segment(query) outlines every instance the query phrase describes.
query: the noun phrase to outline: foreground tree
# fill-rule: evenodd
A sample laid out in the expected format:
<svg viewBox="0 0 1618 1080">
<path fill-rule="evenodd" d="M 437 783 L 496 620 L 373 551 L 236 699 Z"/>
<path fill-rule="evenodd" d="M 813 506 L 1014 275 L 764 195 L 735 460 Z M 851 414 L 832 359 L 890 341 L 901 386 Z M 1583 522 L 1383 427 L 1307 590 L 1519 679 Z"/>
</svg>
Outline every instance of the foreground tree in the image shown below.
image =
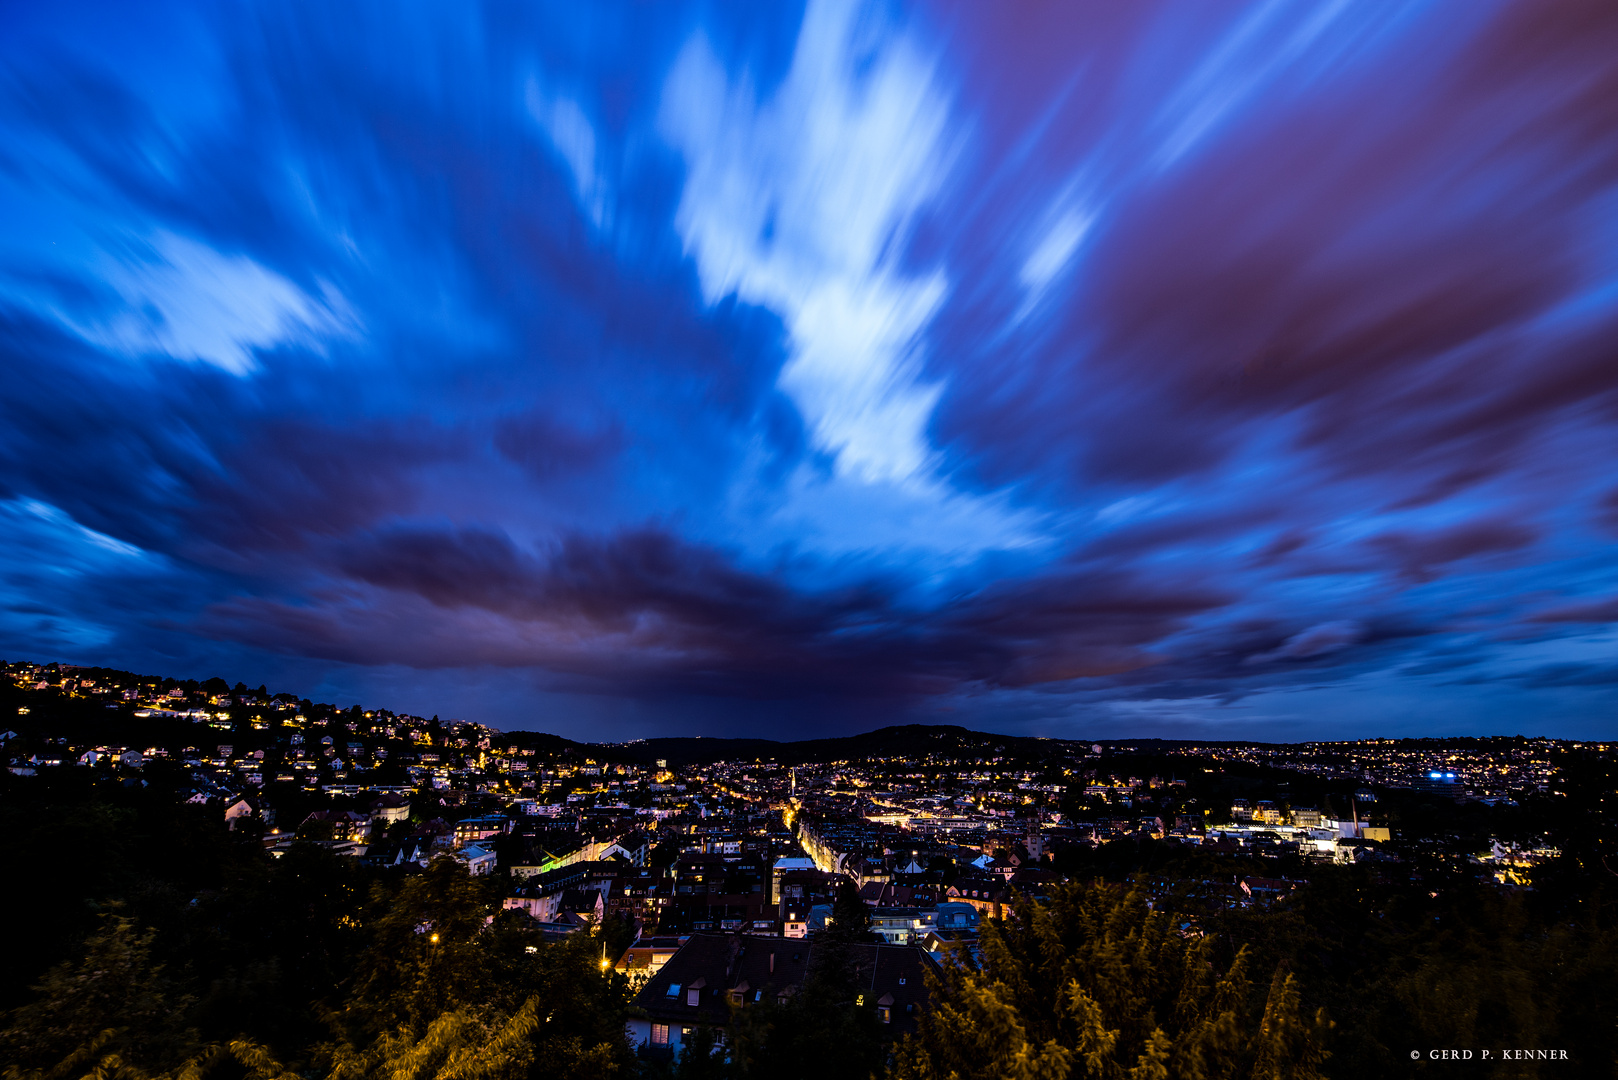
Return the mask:
<svg viewBox="0 0 1618 1080">
<path fill-rule="evenodd" d="M 868 1077 L 880 1072 L 886 1056 L 874 1002 L 861 999 L 862 982 L 855 951 L 847 947 L 849 942 L 827 935 L 816 941 L 812 966 L 801 988 L 783 1002 L 765 1001 L 733 1009 L 729 1045 L 730 1075 L 738 1077 L 757 1077 L 772 1080 L 820 1080 L 827 1077 Z M 849 917 L 842 924 L 846 932 L 857 934 L 856 921 Z"/>
<path fill-rule="evenodd" d="M 369 902 L 340 916 L 367 944 L 357 950 L 347 979 L 327 998 L 305 1002 L 326 1037 L 274 1047 L 247 1035 L 202 1041 L 186 1021 L 195 1005 L 150 958 L 155 934 L 125 917 L 108 916 L 101 931 L 87 941 L 82 958 L 53 969 L 37 989 L 36 1000 L 16 1011 L 0 1039 L 6 1058 L 5 1080 L 314 1080 L 540 1080 L 579 1076 L 610 1078 L 629 1074 L 635 1065 L 625 1033 L 627 980 L 599 964 L 606 941 L 597 933 L 580 932 L 552 945 L 515 915 L 498 913 L 498 892 L 450 860 L 437 860 L 423 873 L 372 889 Z"/>
<path fill-rule="evenodd" d="M 137 926 L 133 920 L 114 912 L 103 915 L 101 927 L 85 942 L 83 958 L 55 966 L 35 988 L 37 999 L 15 1011 L 10 1025 L 0 1035 L 0 1050 L 8 1064 L 5 1076 L 77 1075 L 73 1070 L 110 1058 L 127 1071 L 156 1070 L 177 1064 L 198 1049 L 197 1037 L 180 1021 L 191 1001 L 177 990 L 150 955 L 154 934 Z"/>
<path fill-rule="evenodd" d="M 469 876 L 457 863 L 440 859 L 396 890 L 374 889 L 370 915 L 372 944 L 359 963 L 338 1023 L 340 1038 L 322 1049 L 331 1080 L 353 1080 L 446 1077 L 527 1078 L 622 1075 L 634 1066 L 624 1029 L 629 987 L 624 977 L 599 966 L 605 942 L 599 934 L 579 932 L 556 944 L 546 944 L 540 934 L 523 928 L 521 917 L 500 914 L 498 883 Z"/>
<path fill-rule="evenodd" d="M 890 1073 L 897 1080 L 970 1080 L 1006 1077 L 1034 1080 L 1080 1077 L 1096 1080 L 1207 1080 L 1256 1076 L 1269 1080 L 1314 1080 L 1326 1055 L 1321 1044 L 1329 1025 L 1322 1011 L 1306 1014 L 1293 976 L 1277 970 L 1266 992 L 1252 984 L 1245 948 L 1221 963 L 1214 943 L 1150 908 L 1140 891 L 1099 884 L 1060 886 L 1047 904 L 1020 903 L 1005 921 L 983 923 L 981 967 L 964 955 L 953 955 L 932 985 L 933 1003 L 920 1019 L 918 1033 L 900 1044 Z"/>
<path fill-rule="evenodd" d="M 871 929 L 871 909 L 860 897 L 855 885 L 845 877 L 839 883 L 835 892 L 830 920 L 818 936 L 818 940 L 845 943 L 867 943 L 879 941 L 878 937 Z"/>
</svg>

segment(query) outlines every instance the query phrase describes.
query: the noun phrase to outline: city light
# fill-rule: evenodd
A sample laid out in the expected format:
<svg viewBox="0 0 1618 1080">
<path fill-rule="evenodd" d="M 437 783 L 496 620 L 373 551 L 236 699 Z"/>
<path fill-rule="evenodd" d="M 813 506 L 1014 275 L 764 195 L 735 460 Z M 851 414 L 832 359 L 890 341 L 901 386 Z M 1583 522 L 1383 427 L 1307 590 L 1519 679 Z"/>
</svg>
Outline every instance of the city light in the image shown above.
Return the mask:
<svg viewBox="0 0 1618 1080">
<path fill-rule="evenodd" d="M 1413 1077 L 1432 1059 L 1519 1075 L 1518 1060 L 1573 1060 L 1566 1076 L 1605 1074 L 1618 955 L 1611 904 L 1618 867 L 1618 574 L 1618 0 L 991 4 L 856 0 L 770 4 L 13 3 L 0 38 L 0 356 L 1 823 L 12 854 L 0 1077 L 603 1075 L 630 1080 L 715 1073 L 884 1079 L 1011 1075 Z"/>
</svg>

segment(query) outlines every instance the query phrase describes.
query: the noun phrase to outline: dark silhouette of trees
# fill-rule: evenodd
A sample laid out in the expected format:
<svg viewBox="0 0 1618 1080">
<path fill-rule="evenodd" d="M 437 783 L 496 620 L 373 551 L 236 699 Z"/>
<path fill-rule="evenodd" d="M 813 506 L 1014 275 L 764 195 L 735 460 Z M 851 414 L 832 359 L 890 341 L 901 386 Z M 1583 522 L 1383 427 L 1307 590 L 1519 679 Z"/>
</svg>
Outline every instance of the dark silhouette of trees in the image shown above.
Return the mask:
<svg viewBox="0 0 1618 1080">
<path fill-rule="evenodd" d="M 834 897 L 830 921 L 820 935 L 820 940 L 833 941 L 848 943 L 871 942 L 879 940 L 871 929 L 870 908 L 859 896 L 853 882 L 845 878 L 838 884 Z"/>
<path fill-rule="evenodd" d="M 1329 1020 L 1302 1007 L 1294 976 L 1280 968 L 1254 982 L 1250 953 L 1244 948 L 1226 959 L 1211 938 L 1186 933 L 1177 919 L 1151 909 L 1142 892 L 1100 883 L 1057 887 L 1048 904 L 1018 903 L 1012 917 L 982 924 L 982 965 L 955 953 L 932 985 L 933 1001 L 920 1020 L 918 1033 L 900 1046 L 891 1074 L 897 1080 L 1084 1077 L 1099 1080 L 1155 1080 L 1171 1076 L 1197 1080 L 1238 1076 L 1309 1080 L 1320 1075 Z"/>
<path fill-rule="evenodd" d="M 156 858 L 145 875 L 97 874 L 80 887 L 129 895 L 92 923 L 89 934 L 36 980 L 24 1003 L 6 1015 L 0 1037 L 5 1080 L 215 1080 L 263 1080 L 293 1076 L 339 1080 L 458 1077 L 504 1080 L 631 1075 L 636 1065 L 625 1035 L 628 982 L 599 963 L 604 949 L 622 944 L 622 926 L 579 932 L 553 944 L 516 917 L 498 918 L 501 886 L 444 858 L 411 876 L 370 871 L 312 845 L 297 845 L 274 862 L 250 846 L 233 847 L 219 820 L 220 841 L 192 852 L 208 866 L 189 865 L 165 882 L 150 875 L 167 867 Z M 116 863 L 125 856 L 118 831 L 132 832 L 147 808 L 138 789 L 63 791 L 37 808 L 59 824 L 66 800 L 90 796 L 74 813 L 84 822 L 103 822 L 105 833 L 90 837 Z M 101 804 L 102 797 L 134 802 L 123 808 Z"/>
<path fill-rule="evenodd" d="M 826 1077 L 869 1077 L 881 1074 L 887 1055 L 873 1001 L 860 1002 L 860 981 L 852 950 L 843 941 L 824 936 L 816 940 L 812 966 L 803 985 L 783 1000 L 766 1000 L 732 1009 L 725 1076 L 777 1080 L 816 1080 Z"/>
<path fill-rule="evenodd" d="M 113 912 L 103 915 L 100 927 L 85 941 L 82 958 L 55 965 L 36 987 L 36 999 L 14 1011 L 9 1027 L 0 1036 L 0 1054 L 16 1069 L 48 1069 L 76 1056 L 90 1062 L 112 1056 L 130 1068 L 153 1071 L 179 1064 L 196 1045 L 196 1033 L 183 1027 L 183 1018 L 193 1003 L 152 959 L 153 930 L 139 928 L 132 919 Z"/>
</svg>

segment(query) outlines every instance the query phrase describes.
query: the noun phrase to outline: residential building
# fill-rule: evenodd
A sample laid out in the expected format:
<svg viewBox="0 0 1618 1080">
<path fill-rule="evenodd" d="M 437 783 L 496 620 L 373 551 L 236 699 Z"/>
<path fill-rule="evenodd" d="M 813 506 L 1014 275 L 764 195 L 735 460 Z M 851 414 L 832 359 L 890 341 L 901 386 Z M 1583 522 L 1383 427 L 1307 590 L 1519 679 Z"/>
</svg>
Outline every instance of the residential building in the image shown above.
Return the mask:
<svg viewBox="0 0 1618 1080">
<path fill-rule="evenodd" d="M 938 971 L 937 960 L 918 947 L 877 944 L 839 944 L 737 934 L 694 934 L 647 982 L 633 1000 L 639 1015 L 628 1023 L 635 1044 L 678 1053 L 699 1026 L 728 1029 L 733 1009 L 755 1006 L 770 998 L 783 1004 L 802 987 L 815 963 L 831 961 L 824 952 L 844 949 L 843 961 L 852 965 L 856 982 L 855 1007 L 871 1009 L 890 1039 L 915 1030 L 916 1015 L 926 1000 L 925 971 Z"/>
</svg>

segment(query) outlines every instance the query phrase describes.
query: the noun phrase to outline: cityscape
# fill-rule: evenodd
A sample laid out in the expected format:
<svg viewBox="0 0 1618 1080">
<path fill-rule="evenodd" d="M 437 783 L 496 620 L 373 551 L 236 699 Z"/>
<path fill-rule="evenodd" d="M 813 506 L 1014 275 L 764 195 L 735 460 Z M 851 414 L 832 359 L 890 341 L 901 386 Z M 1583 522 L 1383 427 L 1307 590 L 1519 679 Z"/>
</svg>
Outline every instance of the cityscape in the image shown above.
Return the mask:
<svg viewBox="0 0 1618 1080">
<path fill-rule="evenodd" d="M 0 852 L 1 859 L 0 1080 L 1555 1080 L 1618 1077 L 1618 4 L 1612 0 L 1019 0 L 603 0 L 59 1 L 0 4 Z"/>
<path fill-rule="evenodd" d="M 1618 859 L 1618 745 L 1538 737 L 1369 740 L 1282 745 L 1149 739 L 1092 743 L 913 725 L 813 741 L 675 738 L 597 744 L 377 708 L 342 707 L 214 678 L 201 682 L 59 663 L 7 663 L 6 802 L 42 797 L 66 814 L 77 799 L 163 798 L 195 828 L 306 875 L 313 860 L 387 895 L 404 883 L 452 876 L 472 885 L 491 925 L 531 950 L 581 948 L 619 1001 L 593 1008 L 625 1026 L 623 1068 L 724 1067 L 739 1046 L 763 1057 L 782 1052 L 742 1017 L 769 990 L 781 1021 L 815 1025 L 790 1009 L 819 977 L 815 956 L 835 947 L 852 970 L 866 1021 L 865 1066 L 904 1060 L 947 971 L 977 970 L 1036 909 L 1074 901 L 1073 888 L 1118 889 L 1113 901 L 1171 922 L 1180 942 L 1312 916 L 1316 892 L 1352 883 L 1381 921 L 1412 900 L 1438 922 L 1457 900 L 1512 904 Z M 20 899 L 14 915 L 32 925 L 52 919 Z"/>
</svg>

